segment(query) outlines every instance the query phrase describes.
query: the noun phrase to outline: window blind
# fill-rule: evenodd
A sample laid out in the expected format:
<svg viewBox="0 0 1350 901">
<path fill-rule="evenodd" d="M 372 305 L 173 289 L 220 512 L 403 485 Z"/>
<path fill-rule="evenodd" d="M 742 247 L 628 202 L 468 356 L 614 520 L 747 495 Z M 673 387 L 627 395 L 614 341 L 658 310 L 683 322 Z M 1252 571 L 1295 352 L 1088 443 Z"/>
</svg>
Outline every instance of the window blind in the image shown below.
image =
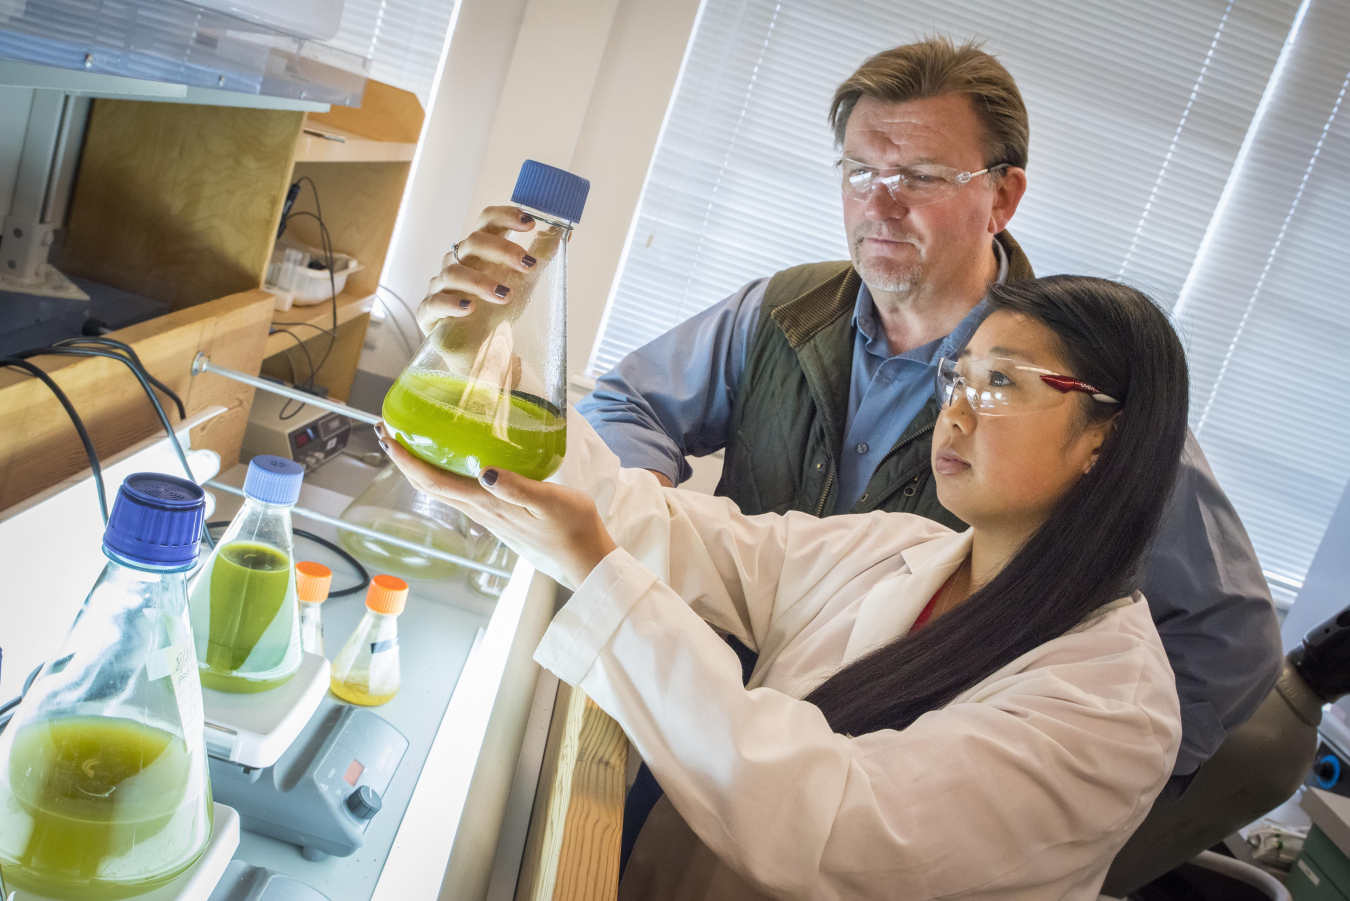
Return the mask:
<svg viewBox="0 0 1350 901">
<path fill-rule="evenodd" d="M 1192 382 L 1191 423 L 1216 473 L 1246 524 L 1278 598 L 1293 600 L 1350 474 L 1350 404 L 1340 400 L 1339 373 L 1350 357 L 1350 254 L 1345 249 L 1344 212 L 1350 203 L 1350 7 L 1330 0 L 1312 0 L 1292 36 L 1175 311 L 1187 339 Z"/>
<path fill-rule="evenodd" d="M 1192 423 L 1219 478 L 1247 526 L 1278 601 L 1291 602 L 1350 471 L 1350 410 L 1316 410 L 1314 425 L 1304 425 L 1318 390 L 1302 393 L 1286 374 L 1303 369 L 1295 355 L 1336 365 L 1350 347 L 1346 291 L 1350 267 L 1334 217 L 1350 203 L 1350 112 L 1342 105 L 1350 71 L 1350 8 L 1330 0 L 1225 0 L 1064 3 L 1036 0 L 1016 5 L 974 0 L 955 7 L 939 0 L 855 0 L 844 6 L 812 0 L 705 0 L 587 371 L 600 375 L 626 354 L 753 279 L 795 264 L 847 256 L 826 113 L 833 90 L 868 54 L 930 34 L 982 38 L 1019 82 L 1031 119 L 1029 190 L 1010 226 L 1038 273 L 1075 272 L 1123 279 L 1174 308 L 1192 364 Z"/>
<path fill-rule="evenodd" d="M 706 0 L 647 180 L 626 254 L 588 370 L 603 373 L 625 354 L 724 296 L 744 282 L 795 264 L 847 256 L 831 138 L 825 117 L 834 87 L 871 53 L 936 32 L 957 38 L 979 37 L 1016 77 L 1030 111 L 1030 188 L 1010 228 L 1041 273 L 1068 271 L 1126 278 L 1167 302 L 1174 300 L 1203 237 L 1299 5 L 1296 0 L 1198 0 L 1192 3 L 1032 0 L 1012 6 L 996 0 L 969 0 L 958 5 L 939 0 Z"/>
<path fill-rule="evenodd" d="M 416 94 L 425 111 L 438 72 L 441 55 L 456 0 L 346 0 L 339 33 L 326 44 L 371 60 L 369 77 Z"/>
</svg>

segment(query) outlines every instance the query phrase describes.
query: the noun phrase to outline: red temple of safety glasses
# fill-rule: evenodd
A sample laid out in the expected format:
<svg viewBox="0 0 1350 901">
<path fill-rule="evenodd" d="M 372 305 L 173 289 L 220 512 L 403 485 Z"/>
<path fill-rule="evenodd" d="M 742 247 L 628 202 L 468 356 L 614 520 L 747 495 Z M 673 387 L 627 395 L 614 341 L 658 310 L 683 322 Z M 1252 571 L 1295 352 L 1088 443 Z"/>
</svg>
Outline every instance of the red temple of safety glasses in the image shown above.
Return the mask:
<svg viewBox="0 0 1350 901">
<path fill-rule="evenodd" d="M 1042 374 L 1040 377 L 1043 382 L 1062 393 L 1075 392 L 1087 393 L 1096 401 L 1107 403 L 1119 404 L 1119 401 L 1101 392 L 1090 384 L 1071 377 L 1060 375 Z"/>
</svg>

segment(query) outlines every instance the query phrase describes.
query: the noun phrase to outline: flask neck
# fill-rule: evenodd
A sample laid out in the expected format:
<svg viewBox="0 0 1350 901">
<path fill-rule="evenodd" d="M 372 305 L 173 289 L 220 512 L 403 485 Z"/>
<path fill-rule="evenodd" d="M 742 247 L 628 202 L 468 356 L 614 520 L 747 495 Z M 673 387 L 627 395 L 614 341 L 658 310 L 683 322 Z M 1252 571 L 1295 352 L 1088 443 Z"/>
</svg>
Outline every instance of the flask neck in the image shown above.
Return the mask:
<svg viewBox="0 0 1350 901">
<path fill-rule="evenodd" d="M 174 581 L 185 581 L 189 572 L 195 567 L 197 559 L 186 565 L 169 567 L 150 564 L 128 558 L 121 555 L 104 545 L 102 550 L 109 561 L 104 572 L 109 577 L 123 578 L 134 581 L 170 583 Z"/>
<path fill-rule="evenodd" d="M 246 495 L 244 509 L 256 515 L 267 516 L 288 516 L 294 504 L 279 504 L 269 503 Z"/>
<path fill-rule="evenodd" d="M 569 232 L 574 228 L 576 224 L 568 220 L 560 218 L 532 207 L 519 203 L 514 205 L 523 212 L 527 213 L 536 220 Z"/>
<path fill-rule="evenodd" d="M 232 521 L 231 526 L 221 538 L 222 542 L 235 540 L 241 538 L 256 540 L 271 534 L 278 538 L 282 533 L 289 535 L 290 530 L 292 505 L 272 504 L 248 497 Z"/>
</svg>

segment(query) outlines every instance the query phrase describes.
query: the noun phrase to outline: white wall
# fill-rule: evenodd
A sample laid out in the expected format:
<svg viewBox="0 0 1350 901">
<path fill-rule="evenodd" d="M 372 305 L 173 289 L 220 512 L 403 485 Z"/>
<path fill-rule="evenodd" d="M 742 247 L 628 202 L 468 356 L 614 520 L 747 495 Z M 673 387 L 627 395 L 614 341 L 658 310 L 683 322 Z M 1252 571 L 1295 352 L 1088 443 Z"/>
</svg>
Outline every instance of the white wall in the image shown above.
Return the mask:
<svg viewBox="0 0 1350 901">
<path fill-rule="evenodd" d="M 1350 606 L 1350 486 L 1343 493 L 1310 566 L 1301 589 L 1286 617 L 1282 629 L 1283 643 L 1286 651 L 1298 646 L 1306 633 Z"/>
<path fill-rule="evenodd" d="M 462 227 L 471 207 L 473 190 L 502 94 L 528 0 L 461 0 L 441 78 L 426 118 L 420 149 L 390 248 L 381 281 L 416 309 L 445 252 L 462 234 Z M 361 359 L 361 369 L 394 378 L 407 360 L 396 343 L 383 328 L 374 348 L 368 346 Z M 391 313 L 400 319 L 406 333 L 420 340 L 416 327 L 406 312 L 396 309 Z"/>
<path fill-rule="evenodd" d="M 27 122 L 33 99 L 34 89 L 0 85 L 0 219 L 9 214 L 24 140 L 27 130 Z"/>
<path fill-rule="evenodd" d="M 482 207 L 508 202 L 522 160 L 531 158 L 575 172 L 593 182 L 586 210 L 569 250 L 569 374 L 583 371 L 597 331 L 698 10 L 700 0 L 462 0 L 442 83 L 431 108 L 422 151 L 382 280 L 412 305 L 419 303 L 449 246 L 468 232 Z M 361 367 L 391 376 L 388 352 L 366 353 Z"/>
</svg>

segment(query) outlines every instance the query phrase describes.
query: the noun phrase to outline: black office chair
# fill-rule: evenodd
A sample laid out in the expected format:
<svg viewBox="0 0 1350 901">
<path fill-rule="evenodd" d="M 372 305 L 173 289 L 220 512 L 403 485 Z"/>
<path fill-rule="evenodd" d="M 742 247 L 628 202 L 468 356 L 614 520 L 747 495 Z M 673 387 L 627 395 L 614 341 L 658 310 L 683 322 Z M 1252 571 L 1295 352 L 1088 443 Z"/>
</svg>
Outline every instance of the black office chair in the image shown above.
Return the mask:
<svg viewBox="0 0 1350 901">
<path fill-rule="evenodd" d="M 1314 760 L 1323 705 L 1350 693 L 1350 607 L 1306 634 L 1302 645 L 1286 656 L 1277 684 L 1250 719 L 1230 733 L 1213 757 L 1201 766 L 1186 791 L 1173 802 L 1159 802 L 1115 858 L 1102 889 L 1105 895 L 1122 898 L 1184 863 L 1289 799 L 1305 780 Z"/>
</svg>

